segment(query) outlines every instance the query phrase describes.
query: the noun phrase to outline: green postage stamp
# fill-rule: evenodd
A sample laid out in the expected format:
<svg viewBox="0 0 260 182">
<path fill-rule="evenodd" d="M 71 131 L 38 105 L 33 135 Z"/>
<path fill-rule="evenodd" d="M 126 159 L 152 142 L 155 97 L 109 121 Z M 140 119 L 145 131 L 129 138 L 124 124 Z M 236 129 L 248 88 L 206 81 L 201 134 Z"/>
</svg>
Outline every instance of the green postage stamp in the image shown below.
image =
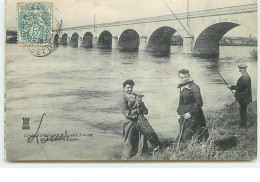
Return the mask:
<svg viewBox="0 0 260 182">
<path fill-rule="evenodd" d="M 52 7 L 53 7 L 51 2 L 40 2 L 20 3 L 21 2 L 17 3 L 17 9 L 18 17 L 17 15 L 18 31 L 18 44 L 28 46 L 42 45 L 46 45 L 50 43 L 51 42 L 52 34 Z"/>
</svg>

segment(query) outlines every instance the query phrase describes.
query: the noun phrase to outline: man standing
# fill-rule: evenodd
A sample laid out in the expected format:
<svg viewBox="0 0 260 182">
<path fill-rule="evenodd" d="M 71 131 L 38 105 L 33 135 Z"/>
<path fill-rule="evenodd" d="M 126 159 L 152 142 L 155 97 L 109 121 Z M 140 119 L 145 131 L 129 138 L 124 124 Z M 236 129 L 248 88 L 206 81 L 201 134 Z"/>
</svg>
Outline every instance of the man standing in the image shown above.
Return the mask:
<svg viewBox="0 0 260 182">
<path fill-rule="evenodd" d="M 252 103 L 252 98 L 251 83 L 251 79 L 249 75 L 246 70 L 247 66 L 248 65 L 243 64 L 239 64 L 241 65 L 238 65 L 239 71 L 242 75 L 238 80 L 236 85 L 232 85 L 231 87 L 228 87 L 232 90 L 236 90 L 235 97 L 236 97 L 236 101 L 239 103 L 240 107 L 240 116 L 241 120 L 239 126 L 241 128 L 246 128 L 247 126 L 247 106 L 251 101 Z"/>
</svg>

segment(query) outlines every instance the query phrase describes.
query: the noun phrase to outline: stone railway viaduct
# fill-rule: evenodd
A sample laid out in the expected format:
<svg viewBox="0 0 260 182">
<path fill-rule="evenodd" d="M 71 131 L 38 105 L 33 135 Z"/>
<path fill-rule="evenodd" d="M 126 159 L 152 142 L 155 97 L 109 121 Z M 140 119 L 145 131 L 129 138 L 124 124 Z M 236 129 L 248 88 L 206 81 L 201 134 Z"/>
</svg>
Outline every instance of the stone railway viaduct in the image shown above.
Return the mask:
<svg viewBox="0 0 260 182">
<path fill-rule="evenodd" d="M 163 51 L 170 52 L 170 42 L 171 38 L 174 34 L 180 35 L 183 39 L 183 53 L 192 53 L 200 56 L 215 57 L 219 57 L 219 41 L 227 32 L 236 27 L 243 26 L 248 32 L 248 36 L 252 32 L 257 32 L 257 4 L 249 4 L 247 5 L 237 6 L 190 12 L 187 19 L 187 13 L 175 14 L 185 27 L 185 30 L 183 27 L 173 15 L 169 15 L 122 21 L 92 25 L 88 25 L 75 27 L 62 28 L 59 34 L 56 34 L 54 38 L 54 43 L 57 44 L 86 47 L 115 48 L 130 51 L 142 50 L 159 52 Z"/>
</svg>

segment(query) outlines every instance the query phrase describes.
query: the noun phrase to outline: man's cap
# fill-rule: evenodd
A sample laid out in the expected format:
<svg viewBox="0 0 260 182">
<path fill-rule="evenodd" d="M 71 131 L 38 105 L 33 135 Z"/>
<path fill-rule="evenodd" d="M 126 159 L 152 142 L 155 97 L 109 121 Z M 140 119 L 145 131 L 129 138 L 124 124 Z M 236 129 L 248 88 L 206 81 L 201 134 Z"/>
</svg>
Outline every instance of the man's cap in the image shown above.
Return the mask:
<svg viewBox="0 0 260 182">
<path fill-rule="evenodd" d="M 238 68 L 247 68 L 247 65 L 245 64 L 240 64 L 239 63 Z"/>
</svg>

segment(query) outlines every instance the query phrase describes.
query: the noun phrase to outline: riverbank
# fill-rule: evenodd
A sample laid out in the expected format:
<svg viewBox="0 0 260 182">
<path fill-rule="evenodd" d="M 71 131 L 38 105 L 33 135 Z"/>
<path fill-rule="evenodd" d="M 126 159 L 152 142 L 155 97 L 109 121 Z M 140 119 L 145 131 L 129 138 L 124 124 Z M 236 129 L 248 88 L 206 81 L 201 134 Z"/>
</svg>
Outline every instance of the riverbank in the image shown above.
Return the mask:
<svg viewBox="0 0 260 182">
<path fill-rule="evenodd" d="M 252 160 L 256 159 L 257 153 L 257 104 L 258 103 L 254 102 L 248 105 L 248 128 L 242 129 L 238 127 L 239 117 L 239 106 L 236 102 L 230 105 L 226 105 L 224 109 L 218 110 L 211 110 L 205 111 L 205 114 L 210 134 L 210 136 L 208 140 L 200 144 L 193 140 L 185 144 L 185 146 L 182 144 L 178 146 L 177 142 L 174 141 L 174 139 L 160 139 L 163 146 L 161 149 L 153 154 L 151 150 L 146 156 L 140 156 L 132 158 L 131 160 Z M 110 160 L 116 160 L 120 159 L 122 149 L 116 148 L 118 149 L 108 156 Z"/>
</svg>

